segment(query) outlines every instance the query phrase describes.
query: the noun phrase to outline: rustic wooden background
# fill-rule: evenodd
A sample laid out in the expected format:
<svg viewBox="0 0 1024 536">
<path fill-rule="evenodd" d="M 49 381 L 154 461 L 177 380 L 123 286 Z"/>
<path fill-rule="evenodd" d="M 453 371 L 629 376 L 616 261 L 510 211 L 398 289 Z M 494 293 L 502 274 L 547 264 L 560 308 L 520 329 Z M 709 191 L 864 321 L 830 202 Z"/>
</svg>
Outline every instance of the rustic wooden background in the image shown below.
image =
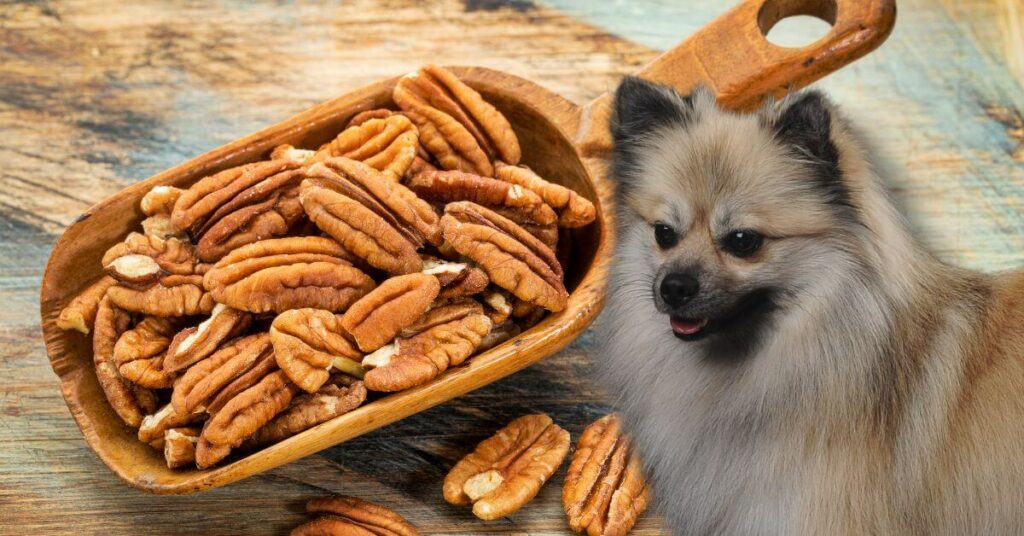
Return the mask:
<svg viewBox="0 0 1024 536">
<path fill-rule="evenodd" d="M 392 506 L 428 533 L 561 533 L 565 530 L 559 500 L 564 467 L 531 505 L 512 517 L 486 524 L 443 502 L 439 485 L 445 471 L 466 450 L 511 418 L 530 411 L 546 411 L 576 435 L 586 423 L 609 410 L 610 400 L 587 381 L 589 335 L 543 363 L 472 394 L 349 443 L 229 487 L 186 497 L 152 497 L 123 486 L 87 449 L 64 404 L 44 352 L 39 330 L 38 295 L 41 271 L 55 239 L 80 212 L 121 187 L 355 87 L 410 70 L 424 62 L 487 65 L 532 79 L 581 104 L 613 87 L 617 80 L 729 7 L 731 0 L 552 1 L 492 0 L 305 2 L 124 2 L 85 0 L 68 2 L 0 2 L 0 533 L 282 534 L 302 520 L 303 499 L 331 492 L 349 493 Z M 898 27 L 888 43 L 870 57 L 821 83 L 864 129 L 881 156 L 898 201 L 930 247 L 949 261 L 991 271 L 1024 264 L 1024 90 L 1024 9 L 1019 0 L 901 0 Z M 656 515 L 645 516 L 636 534 L 659 533 Z M 795 26 L 779 40 L 808 38 L 809 30 Z"/>
</svg>

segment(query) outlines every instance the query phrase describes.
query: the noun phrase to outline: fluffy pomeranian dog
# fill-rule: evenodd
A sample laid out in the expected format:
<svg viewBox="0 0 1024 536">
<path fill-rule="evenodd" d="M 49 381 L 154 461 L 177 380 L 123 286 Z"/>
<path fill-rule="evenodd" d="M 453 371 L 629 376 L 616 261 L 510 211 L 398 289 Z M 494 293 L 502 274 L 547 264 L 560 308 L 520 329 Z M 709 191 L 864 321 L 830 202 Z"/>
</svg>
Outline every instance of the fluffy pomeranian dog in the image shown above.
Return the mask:
<svg viewBox="0 0 1024 536">
<path fill-rule="evenodd" d="M 846 120 L 821 92 L 799 92 L 748 115 L 722 111 L 706 89 L 683 96 L 663 86 L 628 77 L 617 90 L 614 105 L 614 175 L 618 182 L 618 236 L 606 308 L 598 324 L 598 368 L 615 394 L 650 467 L 661 511 L 676 534 L 1024 534 L 1024 272 L 987 275 L 943 264 L 915 242 Z"/>
</svg>

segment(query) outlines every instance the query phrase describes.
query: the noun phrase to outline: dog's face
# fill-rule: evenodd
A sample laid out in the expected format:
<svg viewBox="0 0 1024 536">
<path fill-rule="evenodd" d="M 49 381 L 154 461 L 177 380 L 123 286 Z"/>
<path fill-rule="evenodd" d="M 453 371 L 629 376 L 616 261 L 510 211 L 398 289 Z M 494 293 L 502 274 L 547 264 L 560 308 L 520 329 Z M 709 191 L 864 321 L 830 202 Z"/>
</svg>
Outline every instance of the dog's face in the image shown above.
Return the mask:
<svg viewBox="0 0 1024 536">
<path fill-rule="evenodd" d="M 710 93 L 702 89 L 685 98 L 666 88 L 636 79 L 626 79 L 616 93 L 614 130 L 614 174 L 619 182 L 620 224 L 616 285 L 649 286 L 650 298 L 668 330 L 687 344 L 704 344 L 712 354 L 733 358 L 746 356 L 776 318 L 798 302 L 799 294 L 833 271 L 857 262 L 844 232 L 858 221 L 841 176 L 839 151 L 831 140 L 832 110 L 820 93 L 803 93 L 752 114 L 732 114 L 719 109 Z"/>
</svg>

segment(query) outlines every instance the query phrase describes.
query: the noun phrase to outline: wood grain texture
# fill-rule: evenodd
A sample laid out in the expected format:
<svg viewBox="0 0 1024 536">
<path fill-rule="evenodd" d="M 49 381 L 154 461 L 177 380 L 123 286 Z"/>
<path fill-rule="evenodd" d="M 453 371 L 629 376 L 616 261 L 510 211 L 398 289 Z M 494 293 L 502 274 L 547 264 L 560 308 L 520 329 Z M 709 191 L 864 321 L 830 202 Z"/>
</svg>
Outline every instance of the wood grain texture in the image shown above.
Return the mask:
<svg viewBox="0 0 1024 536">
<path fill-rule="evenodd" d="M 0 520 L 0 534 L 65 533 L 72 522 L 77 533 L 230 534 L 281 534 L 300 521 L 304 498 L 338 491 L 389 504 L 430 533 L 564 533 L 558 498 L 564 466 L 535 502 L 512 518 L 484 526 L 441 500 L 439 483 L 446 469 L 472 445 L 518 414 L 545 410 L 577 437 L 585 424 L 608 410 L 609 399 L 586 381 L 591 336 L 585 334 L 563 352 L 505 380 L 361 438 L 227 488 L 187 497 L 153 497 L 131 490 L 110 474 L 86 447 L 63 402 L 44 353 L 38 323 L 38 283 L 56 234 L 92 203 L 137 180 L 347 90 L 409 69 L 425 61 L 484 64 L 530 78 L 576 102 L 585 102 L 614 86 L 614 81 L 729 8 L 729 1 L 603 3 L 553 0 L 568 15 L 520 1 L 492 10 L 496 2 L 439 2 L 418 8 L 413 2 L 277 5 L 145 3 L 132 7 L 96 2 L 3 4 L 0 15 L 0 158 L 0 319 Z M 984 16 L 1011 0 L 902 0 L 899 23 L 889 43 L 878 52 L 822 83 L 870 133 L 892 174 L 897 197 L 929 244 L 945 258 L 989 271 L 1021 264 L 1024 229 L 1020 216 L 1024 171 L 1017 158 L 1022 91 L 999 44 L 975 29 L 999 23 Z M 582 18 L 648 45 L 643 47 L 578 22 Z M 979 24 L 971 23 L 949 5 L 978 8 Z M 658 533 L 656 520 L 646 515 L 636 533 Z"/>
</svg>

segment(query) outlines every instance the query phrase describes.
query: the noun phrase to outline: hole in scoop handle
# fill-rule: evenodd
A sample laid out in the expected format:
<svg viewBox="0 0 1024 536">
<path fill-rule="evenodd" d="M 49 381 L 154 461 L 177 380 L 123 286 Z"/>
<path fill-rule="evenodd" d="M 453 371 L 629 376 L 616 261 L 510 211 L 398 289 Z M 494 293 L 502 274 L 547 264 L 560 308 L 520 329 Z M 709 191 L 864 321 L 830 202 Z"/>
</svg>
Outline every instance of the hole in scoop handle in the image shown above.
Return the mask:
<svg viewBox="0 0 1024 536">
<path fill-rule="evenodd" d="M 748 110 L 756 107 L 769 95 L 780 96 L 789 91 L 801 88 L 854 61 L 878 47 L 891 33 L 896 18 L 896 0 L 747 0 L 719 17 L 678 45 L 662 54 L 638 72 L 637 76 L 674 87 L 684 95 L 701 82 L 713 89 L 722 105 L 735 110 Z M 833 24 L 827 35 L 806 46 L 797 48 L 780 47 L 768 41 L 765 34 L 779 19 L 797 15 L 815 15 Z M 588 105 L 577 141 L 585 156 L 608 152 L 612 143 L 607 129 L 611 97 L 607 93 Z"/>
</svg>

